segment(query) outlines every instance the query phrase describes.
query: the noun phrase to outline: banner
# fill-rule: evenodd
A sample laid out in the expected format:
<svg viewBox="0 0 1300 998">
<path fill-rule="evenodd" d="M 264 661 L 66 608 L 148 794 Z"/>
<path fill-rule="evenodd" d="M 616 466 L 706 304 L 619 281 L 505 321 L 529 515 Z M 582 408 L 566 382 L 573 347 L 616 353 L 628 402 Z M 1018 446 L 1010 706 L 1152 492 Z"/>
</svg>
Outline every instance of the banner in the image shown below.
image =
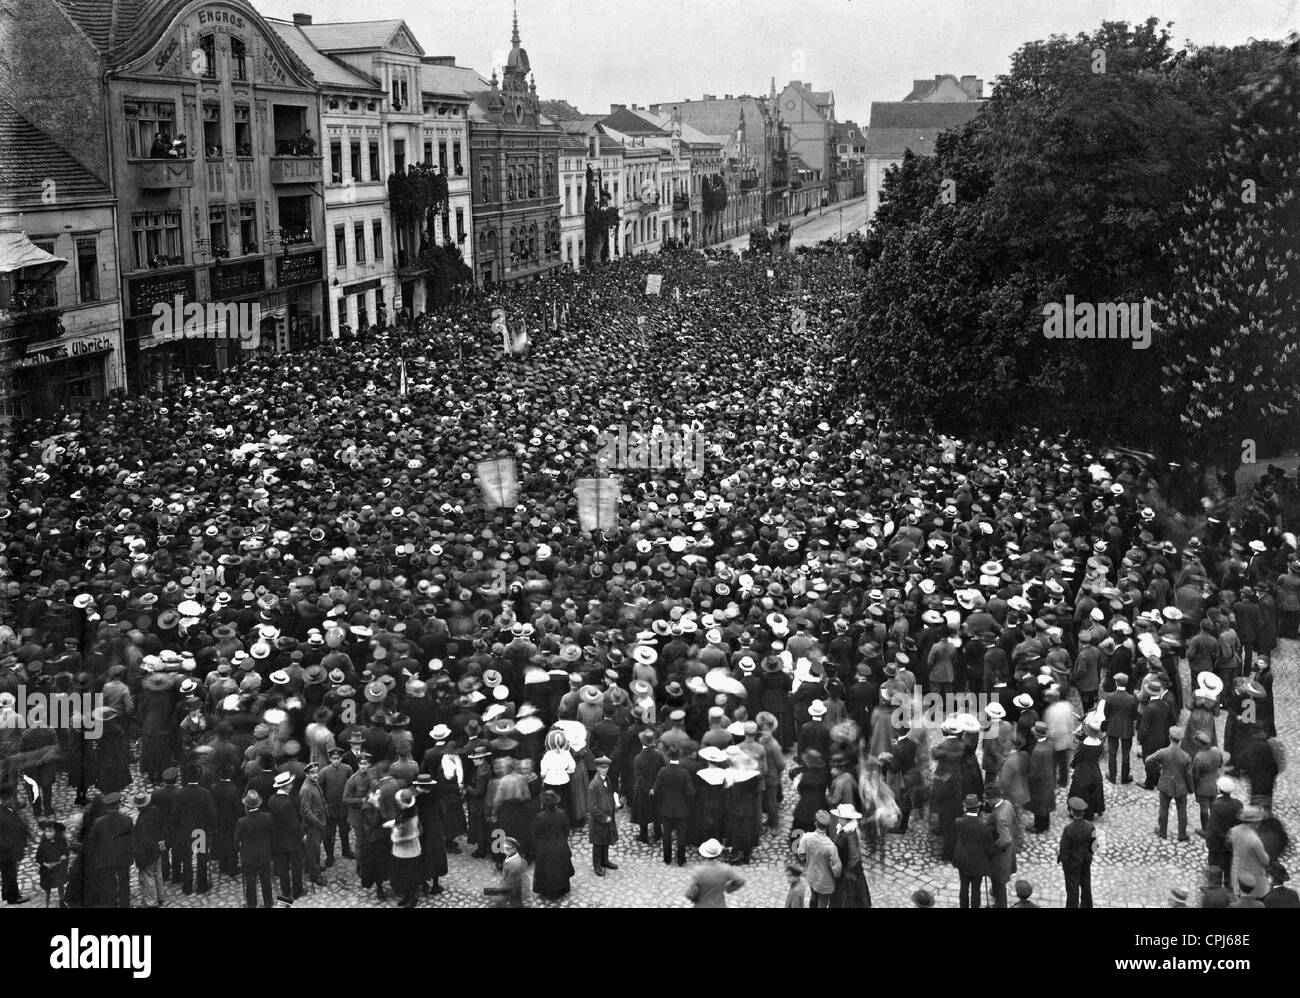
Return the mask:
<svg viewBox="0 0 1300 998">
<path fill-rule="evenodd" d="M 682 297 L 680 286 L 674 286 L 673 293 L 674 301 L 679 304 L 681 303 Z"/>
<path fill-rule="evenodd" d="M 500 308 L 494 308 L 491 313 L 492 317 L 491 329 L 494 335 L 501 337 L 503 352 L 508 353 L 512 352 L 512 342 L 506 320 L 505 311 Z"/>
<path fill-rule="evenodd" d="M 585 531 L 591 531 L 616 527 L 618 522 L 617 505 L 622 490 L 621 477 L 612 477 L 579 479 L 575 487 L 581 528 Z"/>
<path fill-rule="evenodd" d="M 482 462 L 477 465 L 477 472 L 485 506 L 489 508 L 504 507 L 513 507 L 516 503 L 518 488 L 516 464 L 514 458 L 500 458 Z"/>
<path fill-rule="evenodd" d="M 659 296 L 661 292 L 662 279 L 662 275 L 656 274 L 647 275 L 646 294 L 649 295 Z"/>
<path fill-rule="evenodd" d="M 399 397 L 405 397 L 408 393 L 408 381 L 406 361 L 403 357 L 400 364 L 399 383 Z"/>
<path fill-rule="evenodd" d="M 801 308 L 795 307 L 792 311 L 792 332 L 796 335 L 804 335 L 807 327 L 807 313 Z"/>
</svg>

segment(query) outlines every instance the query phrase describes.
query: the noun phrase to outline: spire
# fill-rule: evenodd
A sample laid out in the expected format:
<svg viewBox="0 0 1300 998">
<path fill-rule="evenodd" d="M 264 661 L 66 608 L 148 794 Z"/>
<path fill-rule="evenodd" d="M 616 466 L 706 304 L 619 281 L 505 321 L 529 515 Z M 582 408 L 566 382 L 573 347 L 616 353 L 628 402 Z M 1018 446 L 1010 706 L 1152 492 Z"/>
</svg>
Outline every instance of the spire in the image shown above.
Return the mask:
<svg viewBox="0 0 1300 998">
<path fill-rule="evenodd" d="M 512 45 L 517 48 L 521 43 L 518 26 L 517 4 L 517 0 L 515 0 L 514 6 L 512 40 Z"/>
<path fill-rule="evenodd" d="M 775 82 L 775 78 L 774 75 L 771 79 L 769 97 L 769 99 L 774 101 L 777 96 L 777 92 Z"/>
</svg>

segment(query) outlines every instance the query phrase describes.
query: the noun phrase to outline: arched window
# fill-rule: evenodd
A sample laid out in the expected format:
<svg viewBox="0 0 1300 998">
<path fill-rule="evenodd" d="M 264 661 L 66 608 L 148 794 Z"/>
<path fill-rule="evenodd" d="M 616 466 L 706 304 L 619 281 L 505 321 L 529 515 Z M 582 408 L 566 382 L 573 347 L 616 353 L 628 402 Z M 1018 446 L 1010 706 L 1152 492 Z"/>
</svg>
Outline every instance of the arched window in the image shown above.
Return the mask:
<svg viewBox="0 0 1300 998">
<path fill-rule="evenodd" d="M 535 198 L 537 194 L 535 167 L 531 164 L 526 165 L 527 195 L 530 198 Z"/>
<path fill-rule="evenodd" d="M 512 166 L 507 169 L 507 188 L 506 193 L 508 202 L 515 200 L 516 192 L 516 168 Z"/>
<path fill-rule="evenodd" d="M 482 169 L 481 178 L 482 201 L 487 202 L 492 201 L 492 173 L 490 167 L 485 167 Z"/>
<path fill-rule="evenodd" d="M 544 193 L 548 197 L 553 196 L 555 189 L 554 171 L 549 161 L 545 167 Z"/>
</svg>

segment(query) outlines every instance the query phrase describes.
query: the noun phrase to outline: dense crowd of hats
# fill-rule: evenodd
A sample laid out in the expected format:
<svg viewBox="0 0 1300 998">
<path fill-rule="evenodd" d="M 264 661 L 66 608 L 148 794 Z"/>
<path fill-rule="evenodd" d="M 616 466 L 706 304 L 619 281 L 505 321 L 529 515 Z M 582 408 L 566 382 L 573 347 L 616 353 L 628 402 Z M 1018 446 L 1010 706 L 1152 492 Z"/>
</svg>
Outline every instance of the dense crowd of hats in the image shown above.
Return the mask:
<svg viewBox="0 0 1300 998">
<path fill-rule="evenodd" d="M 543 754 L 539 732 L 598 721 L 612 705 L 632 738 L 682 710 L 694 742 L 717 710 L 738 742 L 763 714 L 784 745 L 861 680 L 886 687 L 902 668 L 931 685 L 994 691 L 1005 706 L 1067 686 L 1079 644 L 1094 643 L 1149 696 L 1163 684 L 1198 624 L 1294 575 L 1295 538 L 1273 527 L 1266 484 L 1246 517 L 1196 528 L 1166 509 L 1144 463 L 1077 440 L 1028 432 L 1010 442 L 962 440 L 894 424 L 843 383 L 826 348 L 832 329 L 852 319 L 855 298 L 846 262 L 835 255 L 724 262 L 690 253 L 620 261 L 594 276 L 566 274 L 502 291 L 472 311 L 305 352 L 255 360 L 166 394 L 120 397 L 24 426 L 10 449 L 8 491 L 0 500 L 11 633 L 3 671 L 26 682 L 113 691 L 103 718 L 125 724 L 143 697 L 171 697 L 177 731 L 168 757 L 140 760 L 151 777 L 237 719 L 258 742 L 310 744 L 309 725 L 322 723 L 341 743 L 373 717 L 412 734 L 419 750 L 449 739 L 467 756 Z M 623 470 L 617 529 L 580 531 L 573 484 L 594 474 L 602 436 L 622 427 L 645 437 L 693 429 L 708 443 L 702 477 L 670 469 Z M 513 508 L 485 508 L 474 474 L 478 461 L 514 457 L 520 493 Z M 490 306 L 525 314 L 532 346 L 524 356 L 504 356 L 490 330 Z M 1268 692 L 1243 671 L 1226 694 L 1263 699 Z M 869 734 L 869 710 L 831 716 Z M 789 316 L 796 305 L 809 313 L 808 333 L 794 337 Z M 1005 645 L 1007 665 L 986 675 L 986 651 Z M 129 779 L 118 760 L 101 789 L 120 790 Z M 663 274 L 662 297 L 643 294 L 649 272 Z M 408 716 L 412 700 L 435 704 L 419 723 Z M 409 392 L 399 395 L 398 360 L 409 370 Z"/>
</svg>

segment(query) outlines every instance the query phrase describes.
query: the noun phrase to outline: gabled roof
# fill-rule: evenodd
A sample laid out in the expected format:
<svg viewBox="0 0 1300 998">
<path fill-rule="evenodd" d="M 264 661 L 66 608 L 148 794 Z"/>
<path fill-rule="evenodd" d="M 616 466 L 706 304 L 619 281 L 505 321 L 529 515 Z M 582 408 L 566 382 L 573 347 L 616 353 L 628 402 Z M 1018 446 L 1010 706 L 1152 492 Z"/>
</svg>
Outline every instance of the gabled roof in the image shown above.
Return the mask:
<svg viewBox="0 0 1300 998">
<path fill-rule="evenodd" d="M 943 131 L 963 126 L 977 115 L 982 105 L 981 101 L 928 103 L 924 102 L 873 102 L 869 127 L 867 131 L 866 152 L 868 156 L 900 158 L 909 150 L 918 155 L 933 155 L 935 138 Z"/>
<path fill-rule="evenodd" d="M 64 13 L 85 35 L 103 56 L 107 56 L 121 45 L 143 19 L 158 12 L 175 0 L 54 0 Z"/>
<path fill-rule="evenodd" d="M 379 81 L 332 58 L 317 49 L 299 25 L 286 21 L 268 18 L 268 22 L 280 37 L 311 71 L 320 85 L 327 89 L 334 88 L 383 92 Z"/>
<path fill-rule="evenodd" d="M 107 201 L 112 197 L 109 188 L 85 169 L 69 154 L 65 152 L 48 136 L 6 103 L 0 100 L 0 176 L 4 176 L 4 183 L 0 185 L 0 205 L 41 208 L 44 181 L 53 180 L 59 203 L 100 200 Z"/>
<path fill-rule="evenodd" d="M 673 115 L 641 109 L 625 112 L 634 115 L 657 128 L 657 132 L 671 137 L 673 129 Z M 688 124 L 681 122 L 681 138 L 684 143 L 702 145 L 712 145 L 723 144 L 725 140 L 720 141 L 718 138 L 707 135 Z"/>
<path fill-rule="evenodd" d="M 323 23 L 302 26 L 302 30 L 317 48 L 325 52 L 344 52 L 379 49 L 410 52 L 421 56 L 425 54 L 414 35 L 401 19 Z"/>
<path fill-rule="evenodd" d="M 126 65 L 138 58 L 157 42 L 168 25 L 174 21 L 185 5 L 184 0 L 53 0 L 67 17 L 86 37 L 109 66 L 114 67 Z M 298 76 L 310 82 L 312 74 L 293 50 L 285 45 L 286 60 Z M 254 10 L 255 17 L 262 16 Z"/>
<path fill-rule="evenodd" d="M 489 81 L 483 79 L 477 71 L 469 67 L 437 65 L 424 63 L 421 68 L 422 93 L 432 96 L 450 96 L 471 98 L 490 87 Z"/>
</svg>

